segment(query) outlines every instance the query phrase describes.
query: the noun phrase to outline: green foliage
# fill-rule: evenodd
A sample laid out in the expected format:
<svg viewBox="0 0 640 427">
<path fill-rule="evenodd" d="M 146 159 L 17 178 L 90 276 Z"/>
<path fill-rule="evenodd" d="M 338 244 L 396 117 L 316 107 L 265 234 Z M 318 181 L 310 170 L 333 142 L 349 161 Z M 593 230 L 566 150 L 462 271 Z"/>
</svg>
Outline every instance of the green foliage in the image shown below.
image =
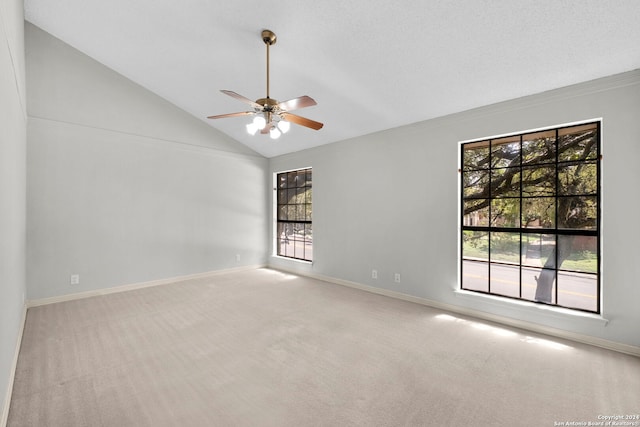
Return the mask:
<svg viewBox="0 0 640 427">
<path fill-rule="evenodd" d="M 519 235 L 515 234 L 507 233 L 492 233 L 491 238 L 491 252 L 510 253 L 514 253 L 518 254 L 520 251 L 520 242 Z"/>
<path fill-rule="evenodd" d="M 463 177 L 464 216 L 491 206 L 492 226 L 520 227 L 520 213 L 514 209 L 520 204 L 505 198 L 517 201 L 521 194 L 526 197 L 523 201 L 528 209 L 522 213 L 522 222 L 526 224 L 537 221 L 540 227 L 593 228 L 597 212 L 597 203 L 594 197 L 597 193 L 597 140 L 597 127 L 593 123 L 558 130 L 559 137 L 556 141 L 556 130 L 544 131 L 522 136 L 522 145 L 518 136 L 470 143 L 463 146 Z M 557 212 L 558 224 L 555 224 L 556 207 L 552 205 L 557 197 Z M 556 154 L 560 163 L 556 166 Z"/>
</svg>

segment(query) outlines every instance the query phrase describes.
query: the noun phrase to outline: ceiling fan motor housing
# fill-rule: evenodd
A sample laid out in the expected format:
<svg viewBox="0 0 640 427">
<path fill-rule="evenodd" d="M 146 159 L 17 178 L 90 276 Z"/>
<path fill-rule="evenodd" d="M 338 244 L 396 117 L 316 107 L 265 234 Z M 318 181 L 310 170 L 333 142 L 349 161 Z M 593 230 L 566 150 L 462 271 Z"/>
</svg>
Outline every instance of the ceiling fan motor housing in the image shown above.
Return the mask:
<svg viewBox="0 0 640 427">
<path fill-rule="evenodd" d="M 255 101 L 259 105 L 263 106 L 265 111 L 274 111 L 279 102 L 277 100 L 270 98 L 261 98 Z"/>
</svg>

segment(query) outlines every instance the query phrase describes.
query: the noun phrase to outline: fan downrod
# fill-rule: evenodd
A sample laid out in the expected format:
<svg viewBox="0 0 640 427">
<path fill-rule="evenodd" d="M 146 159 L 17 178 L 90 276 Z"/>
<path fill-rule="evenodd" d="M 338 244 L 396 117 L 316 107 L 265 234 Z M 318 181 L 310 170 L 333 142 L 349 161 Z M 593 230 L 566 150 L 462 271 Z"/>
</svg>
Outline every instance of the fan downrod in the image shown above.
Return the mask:
<svg viewBox="0 0 640 427">
<path fill-rule="evenodd" d="M 269 93 L 269 70 L 270 66 L 269 47 L 274 44 L 275 44 L 276 40 L 276 35 L 270 30 L 266 29 L 262 31 L 262 39 L 266 46 L 266 78 L 267 76 L 266 83 L 266 98 L 268 99 L 270 98 Z M 265 104 L 260 104 L 263 105 Z"/>
</svg>

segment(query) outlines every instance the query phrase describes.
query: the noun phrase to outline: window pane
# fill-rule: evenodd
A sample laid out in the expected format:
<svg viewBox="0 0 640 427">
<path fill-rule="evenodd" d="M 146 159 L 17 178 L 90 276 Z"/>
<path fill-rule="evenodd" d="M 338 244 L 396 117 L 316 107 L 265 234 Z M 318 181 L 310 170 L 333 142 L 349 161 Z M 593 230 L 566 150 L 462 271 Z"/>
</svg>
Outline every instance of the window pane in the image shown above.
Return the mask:
<svg viewBox="0 0 640 427">
<path fill-rule="evenodd" d="M 488 246 L 488 233 L 486 232 L 465 230 L 463 233 L 463 259 L 470 259 L 488 261 L 489 257 Z"/>
<path fill-rule="evenodd" d="M 294 254 L 295 258 L 302 259 L 306 258 L 305 257 L 304 250 L 305 249 L 304 244 L 304 239 L 300 234 L 299 232 L 295 234 L 294 243 Z"/>
<path fill-rule="evenodd" d="M 585 197 L 564 197 L 558 198 L 558 229 L 584 229 L 595 230 L 597 227 L 597 218 L 598 214 L 597 203 L 597 196 L 589 196 Z"/>
<path fill-rule="evenodd" d="M 556 193 L 556 170 L 555 166 L 540 166 L 536 167 L 531 167 L 523 168 L 522 175 L 522 196 L 554 196 Z"/>
<path fill-rule="evenodd" d="M 309 260 L 313 260 L 313 255 L 312 234 L 312 228 L 311 224 L 305 224 L 305 259 Z"/>
<path fill-rule="evenodd" d="M 295 257 L 297 258 L 304 259 L 304 224 L 297 223 L 294 225 L 295 229 L 293 235 L 293 239 L 295 251 Z"/>
<path fill-rule="evenodd" d="M 523 266 L 555 268 L 555 257 L 556 259 L 555 248 L 556 244 L 555 235 L 551 234 L 523 234 L 522 239 L 522 245 L 521 262 Z"/>
<path fill-rule="evenodd" d="M 306 219 L 306 206 L 303 204 L 299 205 L 296 205 L 296 220 L 301 221 L 305 221 Z"/>
<path fill-rule="evenodd" d="M 486 197 L 488 196 L 489 180 L 489 172 L 485 170 L 486 171 L 471 171 L 463 173 L 463 193 L 465 198 L 471 198 Z"/>
<path fill-rule="evenodd" d="M 288 218 L 288 209 L 287 205 L 279 205 L 278 208 L 278 220 L 287 220 Z"/>
<path fill-rule="evenodd" d="M 288 220 L 297 220 L 297 209 L 296 205 L 287 205 L 287 216 Z"/>
<path fill-rule="evenodd" d="M 285 246 L 286 251 L 285 252 L 285 256 L 288 257 L 294 258 L 295 256 L 294 246 L 294 242 L 292 239 L 288 239 L 286 242 L 286 248 Z"/>
<path fill-rule="evenodd" d="M 540 198 L 528 198 L 522 200 L 522 228 L 555 228 L 555 207 L 556 199 L 553 197 L 542 197 Z"/>
<path fill-rule="evenodd" d="M 576 273 L 571 273 L 560 271 L 558 273 L 558 304 L 567 307 L 593 311 L 597 311 L 597 276 L 592 274 Z"/>
<path fill-rule="evenodd" d="M 491 203 L 491 227 L 520 227 L 520 199 L 494 199 Z"/>
<path fill-rule="evenodd" d="M 299 171 L 295 173 L 296 175 L 295 179 L 297 188 L 298 187 L 302 187 L 306 185 L 306 175 L 307 177 L 306 171 L 302 170 L 304 171 Z"/>
<path fill-rule="evenodd" d="M 305 224 L 305 237 L 307 242 L 310 243 L 311 243 L 313 238 L 312 229 L 312 224 Z"/>
<path fill-rule="evenodd" d="M 520 293 L 520 269 L 518 265 L 507 265 L 490 263 L 490 292 L 493 294 L 503 295 L 513 297 L 519 297 Z"/>
<path fill-rule="evenodd" d="M 523 164 L 530 164 L 551 163 L 555 163 L 555 130 L 551 130 L 523 135 L 522 148 Z"/>
<path fill-rule="evenodd" d="M 549 295 L 550 295 L 550 301 L 544 301 L 552 304 L 556 304 L 555 297 L 555 292 L 556 270 L 552 269 L 547 269 L 523 267 L 521 272 L 522 282 L 522 294 L 521 298 L 532 301 L 536 301 L 536 295 L 538 288 L 538 282 L 542 283 L 546 282 L 551 284 Z"/>
<path fill-rule="evenodd" d="M 558 236 L 559 258 L 558 256 L 559 269 L 591 273 L 597 273 L 598 269 L 597 254 L 597 236 L 579 236 Z"/>
<path fill-rule="evenodd" d="M 287 223 L 279 223 L 278 226 L 278 255 L 286 256 L 287 252 L 287 249 L 290 244 L 292 236 L 291 235 L 291 224 Z"/>
<path fill-rule="evenodd" d="M 287 195 L 286 203 L 291 204 L 295 203 L 296 197 L 296 189 L 294 188 L 288 190 Z"/>
<path fill-rule="evenodd" d="M 478 142 L 463 145 L 463 170 L 478 169 L 485 169 L 489 167 L 489 141 L 482 141 Z"/>
<path fill-rule="evenodd" d="M 493 262 L 497 261 L 498 262 L 519 263 L 520 253 L 520 233 L 502 232 L 492 232 L 490 235 L 490 261 Z"/>
<path fill-rule="evenodd" d="M 302 204 L 306 203 L 307 195 L 307 191 L 308 193 L 309 189 L 308 187 L 304 187 L 302 188 L 298 188 L 297 199 L 296 203 L 298 203 Z"/>
<path fill-rule="evenodd" d="M 597 159 L 597 123 L 591 123 L 593 124 L 581 125 L 559 130 L 559 151 L 558 155 L 559 161 L 584 160 L 593 160 Z"/>
<path fill-rule="evenodd" d="M 465 200 L 463 206 L 464 211 L 463 224 L 466 226 L 489 226 L 489 201 L 485 199 L 477 199 L 475 200 Z"/>
<path fill-rule="evenodd" d="M 520 168 L 501 168 L 491 170 L 491 197 L 516 197 L 520 196 Z"/>
<path fill-rule="evenodd" d="M 285 251 L 284 242 L 284 228 L 282 223 L 278 223 L 277 225 L 276 240 L 276 245 L 277 255 L 283 255 Z"/>
<path fill-rule="evenodd" d="M 511 136 L 491 141 L 491 159 L 492 157 L 491 166 L 494 167 L 498 167 L 519 166 L 520 162 L 520 136 Z"/>
<path fill-rule="evenodd" d="M 462 265 L 462 287 L 463 289 L 487 292 L 489 291 L 488 283 L 489 285 L 488 268 L 489 264 L 485 262 L 479 262 L 467 260 L 463 260 Z"/>
<path fill-rule="evenodd" d="M 563 195 L 588 195 L 597 193 L 597 167 L 596 163 L 570 163 L 568 164 L 559 165 L 558 170 L 558 194 Z"/>
<path fill-rule="evenodd" d="M 287 173 L 287 187 L 291 188 L 297 186 L 297 172 L 293 171 L 295 172 L 291 172 Z"/>
</svg>

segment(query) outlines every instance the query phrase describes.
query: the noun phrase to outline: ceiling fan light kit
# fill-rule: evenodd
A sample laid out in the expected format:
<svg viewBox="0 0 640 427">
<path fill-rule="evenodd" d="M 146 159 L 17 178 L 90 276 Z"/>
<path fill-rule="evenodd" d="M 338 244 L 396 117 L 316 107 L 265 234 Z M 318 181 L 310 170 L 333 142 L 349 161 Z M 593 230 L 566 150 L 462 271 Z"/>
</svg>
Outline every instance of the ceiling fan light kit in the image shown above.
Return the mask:
<svg viewBox="0 0 640 427">
<path fill-rule="evenodd" d="M 253 111 L 248 111 L 218 115 L 207 117 L 213 119 L 245 116 L 249 115 L 254 116 L 253 121 L 245 126 L 248 134 L 255 135 L 258 131 L 262 134 L 269 134 L 272 139 L 277 139 L 283 134 L 289 131 L 291 122 L 317 131 L 323 127 L 323 123 L 290 113 L 290 111 L 318 104 L 313 98 L 305 95 L 282 102 L 269 97 L 270 70 L 269 47 L 275 43 L 277 39 L 276 34 L 266 29 L 261 32 L 262 39 L 266 46 L 266 97 L 253 101 L 232 91 L 226 90 L 220 90 L 225 94 L 241 101 L 253 107 Z"/>
</svg>

